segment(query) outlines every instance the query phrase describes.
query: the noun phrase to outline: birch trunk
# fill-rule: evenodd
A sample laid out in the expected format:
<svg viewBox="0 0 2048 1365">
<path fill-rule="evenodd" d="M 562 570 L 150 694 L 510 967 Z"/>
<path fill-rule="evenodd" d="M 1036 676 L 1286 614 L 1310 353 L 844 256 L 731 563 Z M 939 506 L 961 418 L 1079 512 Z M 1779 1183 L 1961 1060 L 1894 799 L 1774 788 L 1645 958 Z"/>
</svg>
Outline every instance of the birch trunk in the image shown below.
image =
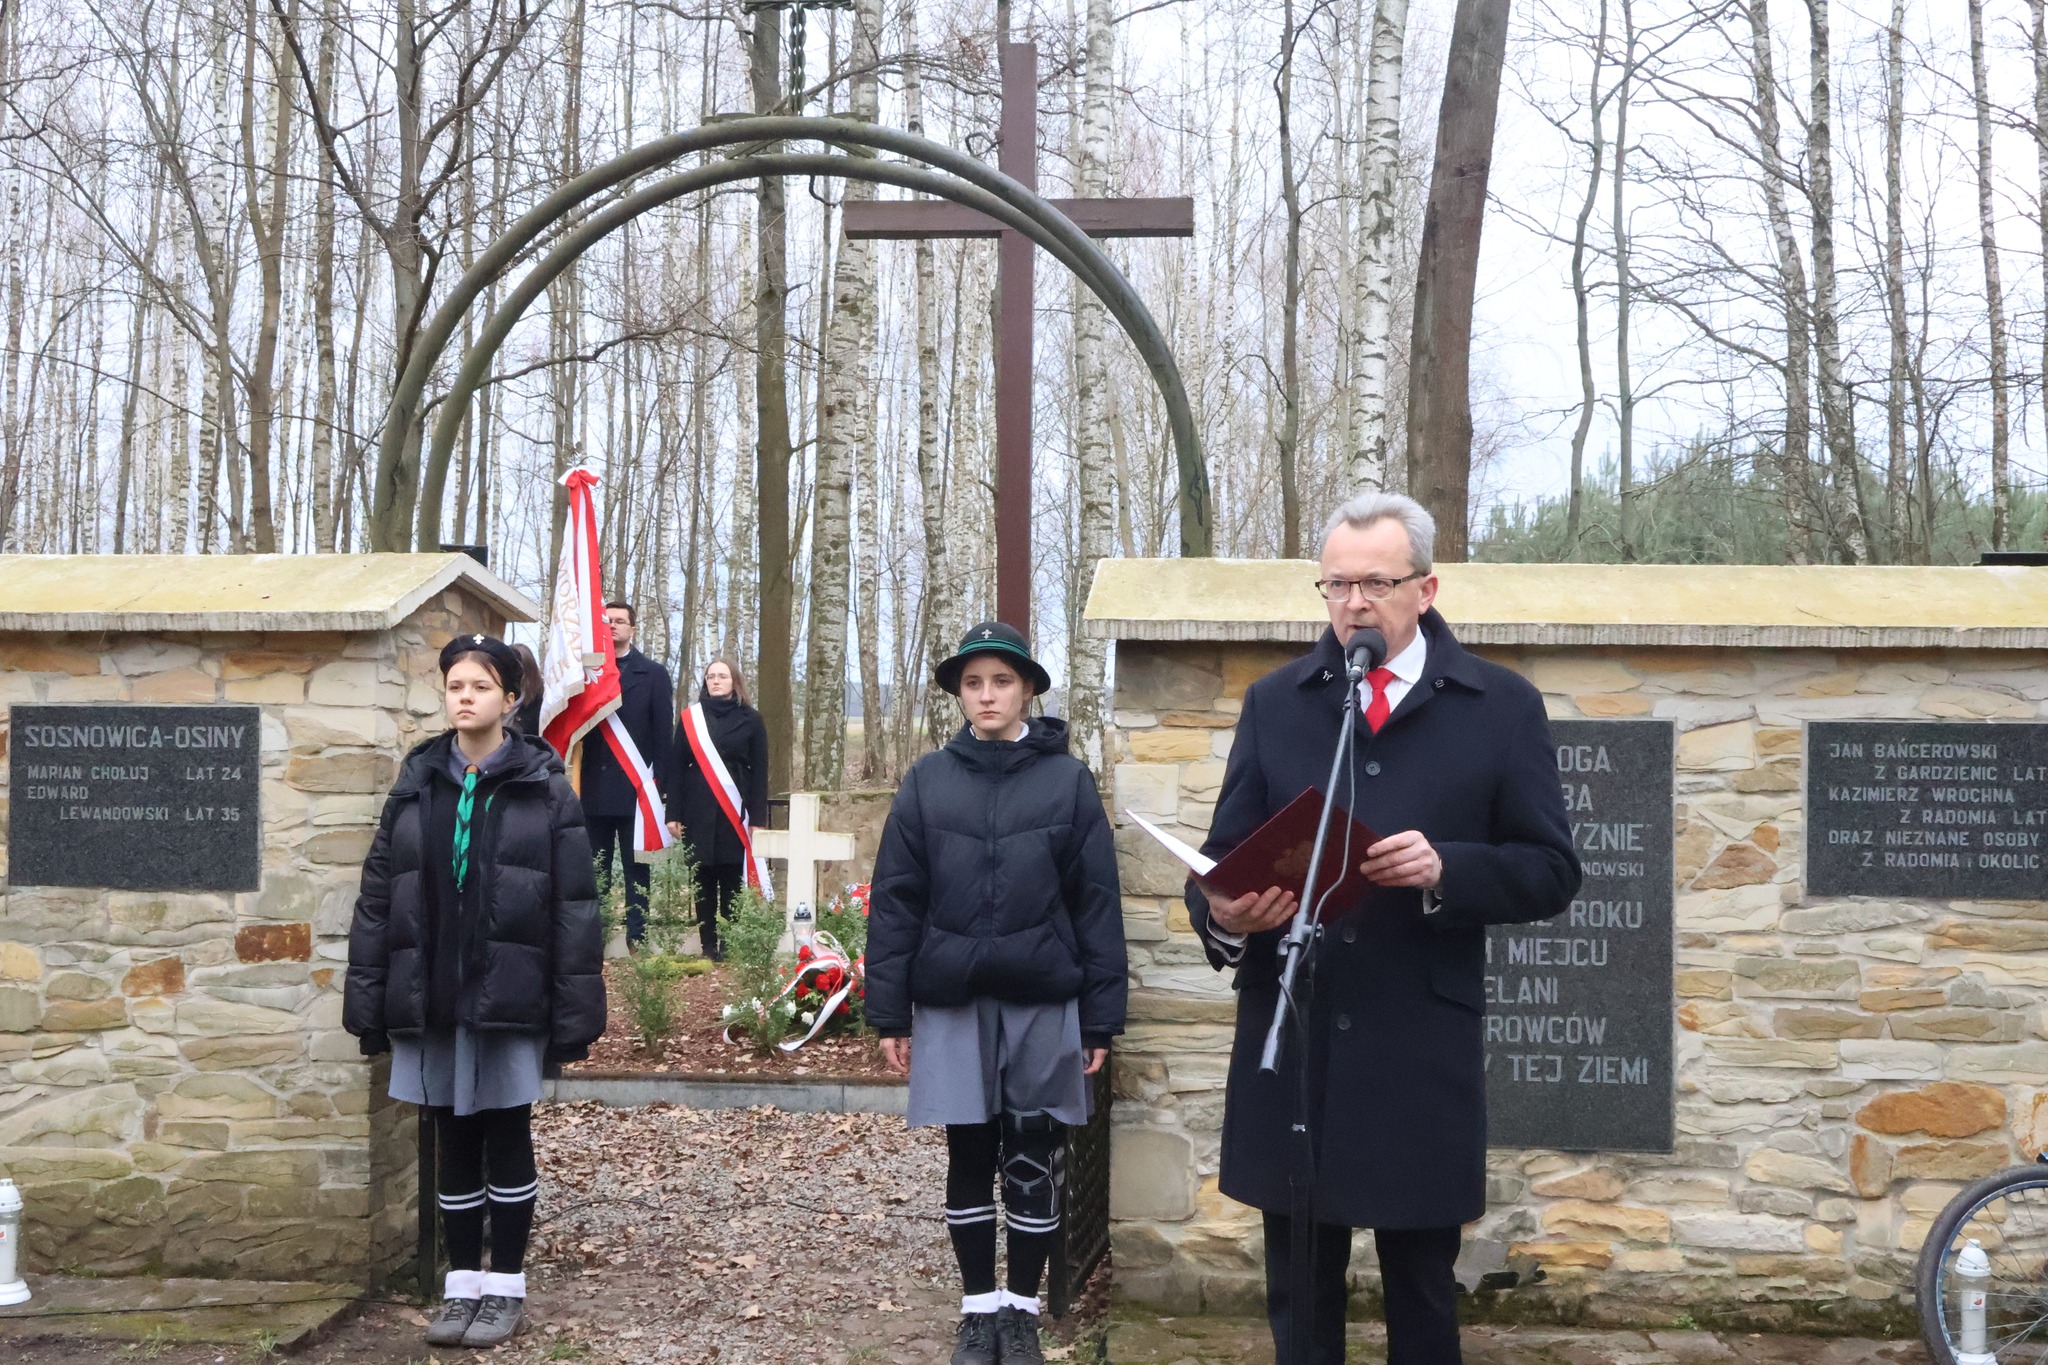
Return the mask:
<svg viewBox="0 0 2048 1365">
<path fill-rule="evenodd" d="M 336 203 L 332 168 L 322 161 L 315 169 L 313 242 L 314 296 L 312 300 L 316 372 L 310 469 L 314 549 L 330 553 L 336 551 L 336 487 L 335 432 L 337 424 L 337 384 L 334 324 Z M 315 97 L 322 108 L 332 108 L 340 26 L 337 0 L 324 0 L 318 48 Z"/>
<path fill-rule="evenodd" d="M 1814 556 L 1811 531 L 1820 511 L 1811 476 L 1810 312 L 1806 271 L 1790 217 L 1787 188 L 1791 181 L 1781 153 L 1781 128 L 1767 0 L 1747 0 L 1746 10 L 1750 23 L 1750 53 L 1762 189 L 1775 249 L 1785 332 L 1785 417 L 1780 453 L 1780 486 L 1789 525 L 1793 528 L 1792 556 L 1796 562 L 1809 562 Z"/>
<path fill-rule="evenodd" d="M 1852 563 L 1868 562 L 1868 538 L 1861 509 L 1862 492 L 1859 460 L 1855 444 L 1853 402 L 1842 369 L 1834 231 L 1831 44 L 1828 7 L 1832 0 L 1808 0 L 1811 96 L 1808 126 L 1808 181 L 1813 223 L 1813 330 L 1823 428 L 1834 492 L 1828 526 L 1838 554 Z"/>
<path fill-rule="evenodd" d="M 2040 253 L 2044 278 L 2048 278 L 2048 0 L 2028 0 L 2032 16 L 2031 47 L 2034 80 L 2033 105 L 2037 169 L 2037 209 L 2040 231 Z M 2042 376 L 2044 434 L 2048 434 L 2048 327 L 2042 333 Z M 2043 544 L 2048 547 L 2048 521 L 2043 522 Z"/>
<path fill-rule="evenodd" d="M 1902 563 L 1911 560 L 1910 477 L 1906 437 L 1906 377 L 1908 362 L 1908 325 L 1905 297 L 1903 235 L 1903 32 L 1906 0 L 1893 0 L 1886 35 L 1885 168 L 1885 238 L 1884 281 L 1890 345 L 1886 392 L 1887 450 L 1886 503 L 1890 559 Z M 2032 0 L 2038 17 L 2043 0 Z"/>
<path fill-rule="evenodd" d="M 1281 343 L 1280 418 L 1275 443 L 1281 499 L 1281 556 L 1290 561 L 1301 557 L 1300 501 L 1297 465 L 1301 426 L 1300 318 L 1302 287 L 1302 206 L 1295 166 L 1293 126 L 1293 70 L 1297 33 L 1293 0 L 1282 0 L 1282 48 L 1274 87 L 1277 100 L 1279 167 L 1284 218 L 1282 329 Z"/>
<path fill-rule="evenodd" d="M 1360 228 L 1363 248 L 1357 274 L 1356 333 L 1349 346 L 1356 372 L 1351 423 L 1354 445 L 1348 456 L 1351 485 L 1357 490 L 1385 488 L 1388 480 L 1389 372 L 1397 231 L 1398 178 L 1400 167 L 1401 104 L 1408 0 L 1379 0 L 1374 9 L 1365 103 L 1364 190 Z"/>
<path fill-rule="evenodd" d="M 282 71 L 271 70 L 272 104 L 268 118 L 259 120 L 260 96 L 256 80 L 258 51 L 279 52 L 279 44 L 258 37 L 273 27 L 255 0 L 246 0 L 244 12 L 248 30 L 244 51 L 241 125 L 245 207 L 257 259 L 260 294 L 256 342 L 247 370 L 249 528 L 252 547 L 257 553 L 274 553 L 278 547 L 273 507 L 271 458 L 277 429 L 276 375 L 284 299 L 283 267 L 288 209 L 291 104 Z M 284 22 L 296 23 L 298 5 L 294 2 Z"/>
<path fill-rule="evenodd" d="M 1067 713 L 1079 756 L 1102 781 L 1107 777 L 1104 735 L 1109 710 L 1106 693 L 1107 641 L 1089 636 L 1081 617 L 1100 561 L 1114 553 L 1117 483 L 1110 434 L 1104 310 L 1091 292 L 1077 284 L 1073 288 L 1074 363 L 1078 422 L 1076 437 L 1079 493 L 1077 551 L 1070 618 Z M 1077 147 L 1077 193 L 1084 198 L 1106 197 L 1109 190 L 1108 169 L 1114 41 L 1110 0 L 1087 0 L 1080 138 Z"/>
<path fill-rule="evenodd" d="M 1984 276 L 1989 348 L 1991 412 L 1992 549 L 2007 549 L 2010 533 L 2011 495 L 2009 472 L 2009 412 L 2006 327 L 1995 217 L 1991 125 L 1984 38 L 1983 0 L 1968 0 L 1976 143 L 1977 207 Z"/>
<path fill-rule="evenodd" d="M 921 495 L 923 624 L 925 661 L 932 667 L 949 655 L 954 634 L 965 626 L 958 609 L 954 569 L 947 557 L 948 485 L 940 442 L 940 297 L 932 239 L 920 236 L 914 244 L 915 300 L 915 358 L 917 378 L 917 430 L 916 459 Z M 915 6 L 906 0 L 901 18 L 908 57 L 903 78 L 907 129 L 916 135 L 924 135 L 921 65 Z M 949 696 L 932 681 L 929 667 L 922 678 L 924 732 L 930 748 L 945 743 L 954 713 Z"/>
<path fill-rule="evenodd" d="M 1611 227 L 1616 289 L 1615 333 L 1617 445 L 1619 485 L 1618 508 L 1618 536 L 1623 560 L 1635 559 L 1634 523 L 1637 494 L 1634 484 L 1633 437 L 1633 413 L 1636 400 L 1632 381 L 1630 343 L 1630 310 L 1632 294 L 1629 253 L 1630 243 L 1625 193 L 1628 144 L 1628 116 L 1632 91 L 1636 36 L 1632 0 L 1619 0 L 1624 38 L 1619 79 L 1615 92 L 1616 124 L 1613 159 Z"/>
<path fill-rule="evenodd" d="M 757 258 L 755 288 L 755 382 L 760 594 L 757 672 L 760 710 L 767 730 L 769 754 L 768 786 L 772 792 L 788 792 L 792 768 L 793 710 L 790 643 L 793 611 L 789 517 L 790 436 L 786 378 L 787 232 L 784 185 L 778 177 L 764 177 L 758 184 Z M 781 104 L 779 11 L 755 12 L 749 71 L 756 113 L 774 113 Z"/>
<path fill-rule="evenodd" d="M 1598 400 L 1593 370 L 1590 331 L 1590 290 L 1586 265 L 1591 218 L 1596 206 L 1605 165 L 1604 102 L 1600 89 L 1606 56 L 1608 13 L 1606 0 L 1601 0 L 1598 13 L 1598 28 L 1586 106 L 1590 122 L 1586 192 L 1575 220 L 1571 264 L 1576 343 L 1581 389 L 1581 406 L 1570 445 L 1570 483 L 1567 506 L 1567 555 L 1576 553 L 1579 544 L 1583 507 L 1584 454 Z"/>
</svg>

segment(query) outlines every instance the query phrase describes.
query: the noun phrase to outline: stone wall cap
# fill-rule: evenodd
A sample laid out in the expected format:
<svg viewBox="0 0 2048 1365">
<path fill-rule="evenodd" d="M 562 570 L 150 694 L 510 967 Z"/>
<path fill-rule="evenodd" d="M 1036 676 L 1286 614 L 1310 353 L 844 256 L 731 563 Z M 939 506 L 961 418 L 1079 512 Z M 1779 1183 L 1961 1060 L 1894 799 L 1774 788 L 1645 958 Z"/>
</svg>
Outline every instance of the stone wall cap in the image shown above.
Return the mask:
<svg viewBox="0 0 2048 1365">
<path fill-rule="evenodd" d="M 1821 648 L 1913 648 L 2048 649 L 2048 569 L 2019 567 L 1652 565 L 1459 563 L 1439 565 L 1439 608 L 1465 643 L 1494 645 Z M 1319 571 L 1313 561 L 1204 559 L 1108 559 L 1098 567 L 1085 615 L 1091 636 L 1134 641 L 1314 642 L 1328 621 L 1313 585 Z"/>
<path fill-rule="evenodd" d="M 0 555 L 0 632 L 216 631 L 220 632 L 359 631 L 392 629 L 446 588 L 459 585 L 515 621 L 539 620 L 541 607 L 464 553 L 439 554 L 205 555 Z"/>
</svg>

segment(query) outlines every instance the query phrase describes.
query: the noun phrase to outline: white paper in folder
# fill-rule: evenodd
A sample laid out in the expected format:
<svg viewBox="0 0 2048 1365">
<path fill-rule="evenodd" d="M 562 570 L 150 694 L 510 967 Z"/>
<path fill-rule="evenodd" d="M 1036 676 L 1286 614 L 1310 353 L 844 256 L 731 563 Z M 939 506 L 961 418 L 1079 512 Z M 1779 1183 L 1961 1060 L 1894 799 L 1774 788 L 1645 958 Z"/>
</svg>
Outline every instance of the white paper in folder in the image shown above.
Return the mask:
<svg viewBox="0 0 2048 1365">
<path fill-rule="evenodd" d="M 1125 813 L 1179 860 L 1183 862 L 1198 877 L 1208 875 L 1216 865 L 1216 860 L 1204 856 L 1197 850 L 1178 838 L 1166 832 L 1129 808 L 1125 808 Z"/>
</svg>

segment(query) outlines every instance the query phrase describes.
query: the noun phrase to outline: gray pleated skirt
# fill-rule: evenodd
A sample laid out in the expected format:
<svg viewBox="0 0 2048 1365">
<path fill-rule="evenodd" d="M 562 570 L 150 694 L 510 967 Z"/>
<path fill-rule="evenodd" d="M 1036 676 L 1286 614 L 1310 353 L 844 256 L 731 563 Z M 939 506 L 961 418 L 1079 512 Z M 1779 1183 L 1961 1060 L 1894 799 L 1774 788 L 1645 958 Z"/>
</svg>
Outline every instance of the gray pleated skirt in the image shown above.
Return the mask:
<svg viewBox="0 0 2048 1365">
<path fill-rule="evenodd" d="M 907 1120 L 911 1127 L 985 1123 L 1005 1113 L 1043 1113 L 1074 1127 L 1088 1122 L 1091 1099 L 1076 1002 L 1027 1004 L 984 998 L 959 1007 L 914 1006 Z"/>
<path fill-rule="evenodd" d="M 535 1103 L 541 1098 L 546 1036 L 540 1033 L 474 1032 L 460 1027 L 450 1030 L 432 1030 L 419 1039 L 393 1038 L 389 1097 L 399 1101 L 452 1109 L 459 1117 L 490 1109 L 514 1108 Z"/>
</svg>

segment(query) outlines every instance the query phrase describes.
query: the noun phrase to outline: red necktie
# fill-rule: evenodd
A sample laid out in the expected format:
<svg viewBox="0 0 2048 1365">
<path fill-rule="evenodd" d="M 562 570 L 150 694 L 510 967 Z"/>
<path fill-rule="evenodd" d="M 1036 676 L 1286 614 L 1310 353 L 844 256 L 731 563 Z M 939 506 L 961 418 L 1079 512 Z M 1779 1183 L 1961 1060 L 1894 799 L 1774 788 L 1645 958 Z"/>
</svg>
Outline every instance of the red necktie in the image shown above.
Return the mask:
<svg viewBox="0 0 2048 1365">
<path fill-rule="evenodd" d="M 1386 687 L 1397 677 L 1391 670 L 1383 666 L 1370 670 L 1365 679 L 1372 686 L 1372 698 L 1365 712 L 1365 719 L 1372 732 L 1377 733 L 1390 715 L 1392 707 L 1386 694 Z"/>
</svg>

